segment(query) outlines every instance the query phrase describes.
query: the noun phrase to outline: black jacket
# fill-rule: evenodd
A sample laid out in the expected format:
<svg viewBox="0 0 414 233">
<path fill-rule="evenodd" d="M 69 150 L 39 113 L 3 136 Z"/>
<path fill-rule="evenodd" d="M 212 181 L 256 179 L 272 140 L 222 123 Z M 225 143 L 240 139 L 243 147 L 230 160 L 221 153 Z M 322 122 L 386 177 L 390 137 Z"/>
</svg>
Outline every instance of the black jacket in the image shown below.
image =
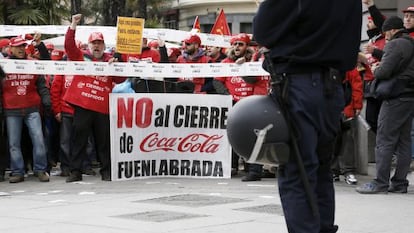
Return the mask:
<svg viewBox="0 0 414 233">
<path fill-rule="evenodd" d="M 261 3 L 253 22 L 253 32 L 255 40 L 260 44 L 270 49 L 270 56 L 276 64 L 281 63 L 288 63 L 298 65 L 306 64 L 304 65 L 331 67 L 343 71 L 351 70 L 355 67 L 361 36 L 362 12 L 362 4 L 360 0 L 333 1 L 329 0 L 266 0 Z M 289 67 L 276 68 L 278 72 L 284 72 L 288 73 L 292 71 Z"/>
</svg>

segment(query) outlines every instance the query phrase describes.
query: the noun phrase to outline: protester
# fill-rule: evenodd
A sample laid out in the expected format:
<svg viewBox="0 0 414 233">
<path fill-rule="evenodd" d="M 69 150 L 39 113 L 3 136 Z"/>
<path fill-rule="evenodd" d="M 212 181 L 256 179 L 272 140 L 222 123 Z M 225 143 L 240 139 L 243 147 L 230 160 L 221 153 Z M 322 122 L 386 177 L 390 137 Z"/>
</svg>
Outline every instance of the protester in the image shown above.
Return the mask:
<svg viewBox="0 0 414 233">
<path fill-rule="evenodd" d="M 338 134 L 335 145 L 335 150 L 334 159 L 332 163 L 332 168 L 334 181 L 340 181 L 340 175 L 343 175 L 347 184 L 353 185 L 357 184 L 358 181 L 355 175 L 356 169 L 356 143 L 357 125 L 358 117 L 361 111 L 363 104 L 363 86 L 362 79 L 357 68 L 347 72 L 344 82 L 344 85 L 349 85 L 351 89 L 351 99 L 349 104 L 343 109 L 343 116 L 341 120 L 341 132 Z"/>
<path fill-rule="evenodd" d="M 384 99 L 382 103 L 378 119 L 378 129 L 376 139 L 375 159 L 376 161 L 376 178 L 372 181 L 365 184 L 357 188 L 356 191 L 362 194 L 372 194 L 392 192 L 397 193 L 407 193 L 408 182 L 407 177 L 409 170 L 411 159 L 411 139 L 410 133 L 414 107 L 414 40 L 410 37 L 405 29 L 401 18 L 394 16 L 385 20 L 382 29 L 385 35 L 387 42 L 384 49 L 384 53 L 380 65 L 374 72 L 375 79 L 379 80 L 380 84 L 389 80 L 395 80 L 394 84 L 389 95 L 381 97 Z M 393 154 L 397 156 L 397 162 L 394 175 L 390 178 L 391 163 Z"/>
<path fill-rule="evenodd" d="M 316 4 L 312 1 L 281 1 L 265 0 L 260 5 L 253 22 L 253 35 L 256 41 L 270 50 L 269 54 L 271 66 L 265 66 L 268 70 L 280 76 L 283 80 L 282 87 L 287 89 L 284 97 L 291 122 L 294 126 L 298 135 L 297 142 L 311 190 L 308 197 L 298 171 L 298 166 L 293 155 L 283 167 L 278 169 L 278 176 L 279 192 L 289 233 L 332 233 L 337 231 L 338 226 L 334 225 L 335 213 L 335 195 L 330 164 L 333 153 L 334 141 L 339 129 L 340 116 L 344 106 L 344 99 L 340 76 L 355 66 L 361 36 L 362 6 L 360 0 L 337 1 L 332 2 L 328 0 L 320 1 Z M 310 204 L 311 200 L 316 200 L 317 209 L 312 208 Z"/>
<path fill-rule="evenodd" d="M 206 55 L 210 57 L 212 63 L 218 63 L 220 62 L 227 57 L 225 53 L 223 53 L 223 48 L 215 46 L 207 46 L 207 51 Z"/>
<path fill-rule="evenodd" d="M 60 149 L 59 159 L 60 163 L 60 169 L 61 171 L 60 176 L 67 177 L 70 173 L 69 163 L 71 144 L 71 134 L 72 130 L 73 114 L 74 110 L 75 109 L 62 99 L 66 91 L 73 79 L 73 75 L 55 75 L 52 85 L 50 94 L 51 94 L 52 107 L 54 116 L 60 125 L 59 129 L 59 133 L 60 141 L 59 139 Z"/>
<path fill-rule="evenodd" d="M 34 175 L 38 177 L 39 181 L 44 182 L 49 182 L 49 175 L 47 172 L 47 161 L 46 150 L 42 128 L 40 109 L 42 104 L 46 111 L 50 111 L 51 106 L 49 92 L 45 84 L 45 80 L 43 76 L 30 74 L 15 74 L 9 73 L 2 81 L 2 110 L 6 119 L 11 163 L 10 162 L 11 174 L 9 178 L 9 183 L 16 183 L 24 181 L 25 169 L 21 147 L 21 140 L 23 121 L 27 126 L 33 147 Z M 26 59 L 27 57 L 25 50 L 27 43 L 22 37 L 15 37 L 10 40 L 10 59 Z"/>
<path fill-rule="evenodd" d="M 231 94 L 233 101 L 234 104 L 241 99 L 254 94 L 267 94 L 267 89 L 268 79 L 261 77 L 239 76 L 234 77 L 216 77 L 213 81 L 214 89 L 215 87 L 217 93 L 222 94 Z M 230 42 L 232 46 L 227 52 L 227 57 L 221 63 L 233 63 L 240 64 L 252 61 L 254 51 L 249 48 L 250 38 L 247 34 L 241 33 L 236 35 L 231 38 Z M 247 164 L 248 174 L 242 178 L 242 181 L 257 181 L 261 180 L 263 170 L 263 166 L 258 164 Z M 237 174 L 239 165 L 238 162 L 240 157 L 232 150 L 232 176 Z"/>
<path fill-rule="evenodd" d="M 414 37 L 414 6 L 409 6 L 411 7 L 407 7 L 404 11 L 403 9 L 404 16 L 403 20 L 405 29 L 406 29 L 411 37 Z"/>
<path fill-rule="evenodd" d="M 184 49 L 182 54 L 177 59 L 176 63 L 209 63 L 211 62 L 209 57 L 205 55 L 205 52 L 201 46 L 201 40 L 199 36 L 194 34 L 190 34 L 185 38 L 183 42 Z M 186 82 L 192 82 L 194 85 L 194 89 L 193 93 L 199 94 L 214 93 L 214 88 L 212 84 L 212 78 L 202 77 L 195 77 L 191 78 L 180 78 L 179 81 Z"/>
<path fill-rule="evenodd" d="M 100 172 L 102 180 L 107 181 L 111 181 L 110 143 L 109 114 L 109 95 L 113 86 L 113 82 L 118 83 L 123 82 L 126 78 L 120 78 L 104 76 L 93 76 L 75 75 L 70 86 L 67 90 L 63 100 L 74 106 L 73 129 L 73 144 L 69 164 L 71 173 L 65 182 L 73 182 L 82 180 L 82 163 L 86 154 L 85 150 L 88 142 L 88 138 L 92 133 L 95 140 L 98 156 L 102 165 Z M 72 21 L 65 36 L 65 50 L 70 61 L 82 61 L 89 60 L 95 62 L 106 62 L 112 57 L 104 53 L 105 46 L 103 34 L 99 32 L 94 32 L 90 34 L 88 41 L 89 50 L 85 51 L 81 50 L 76 46 L 75 39 L 76 26 L 80 22 L 82 15 L 78 14 L 72 16 Z"/>
</svg>

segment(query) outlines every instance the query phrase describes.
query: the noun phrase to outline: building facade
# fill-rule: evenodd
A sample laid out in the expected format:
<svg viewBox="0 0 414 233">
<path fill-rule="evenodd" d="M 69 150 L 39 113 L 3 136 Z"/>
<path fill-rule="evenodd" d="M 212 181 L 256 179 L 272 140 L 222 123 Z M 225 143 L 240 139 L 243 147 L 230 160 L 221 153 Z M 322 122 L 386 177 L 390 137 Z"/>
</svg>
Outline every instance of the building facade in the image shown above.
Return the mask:
<svg viewBox="0 0 414 233">
<path fill-rule="evenodd" d="M 168 19 L 176 18 L 177 22 L 175 23 L 177 29 L 190 31 L 197 15 L 198 16 L 201 28 L 201 32 L 209 33 L 219 13 L 223 9 L 231 31 L 233 35 L 240 32 L 252 33 L 252 21 L 258 7 L 255 0 L 200 0 L 175 0 L 172 5 L 172 12 L 177 15 L 174 16 L 170 14 L 166 21 L 170 23 L 164 26 L 174 28 L 170 26 L 175 24 Z"/>
<path fill-rule="evenodd" d="M 171 0 L 171 6 L 165 15 L 164 27 L 190 31 L 193 25 L 195 19 L 198 15 L 201 28 L 201 32 L 209 33 L 221 9 L 224 10 L 232 34 L 236 34 L 240 32 L 252 33 L 252 21 L 258 7 L 258 4 L 264 0 Z M 397 15 L 402 17 L 402 10 L 414 4 L 413 0 L 374 0 L 376 5 L 379 7 L 385 16 Z M 363 40 L 364 40 L 366 28 L 366 17 L 364 17 L 364 22 L 362 30 Z M 366 8 L 361 9 L 366 13 Z"/>
</svg>

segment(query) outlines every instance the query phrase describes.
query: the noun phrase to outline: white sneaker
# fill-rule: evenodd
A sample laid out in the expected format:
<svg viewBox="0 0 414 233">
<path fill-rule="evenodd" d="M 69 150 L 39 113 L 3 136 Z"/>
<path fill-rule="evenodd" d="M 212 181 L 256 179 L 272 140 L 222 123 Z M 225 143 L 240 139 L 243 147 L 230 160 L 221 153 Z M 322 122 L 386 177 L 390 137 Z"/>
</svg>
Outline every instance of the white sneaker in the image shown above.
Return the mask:
<svg viewBox="0 0 414 233">
<path fill-rule="evenodd" d="M 354 174 L 350 173 L 345 175 L 345 180 L 347 184 L 352 185 L 356 185 L 358 181 L 357 180 Z"/>
</svg>

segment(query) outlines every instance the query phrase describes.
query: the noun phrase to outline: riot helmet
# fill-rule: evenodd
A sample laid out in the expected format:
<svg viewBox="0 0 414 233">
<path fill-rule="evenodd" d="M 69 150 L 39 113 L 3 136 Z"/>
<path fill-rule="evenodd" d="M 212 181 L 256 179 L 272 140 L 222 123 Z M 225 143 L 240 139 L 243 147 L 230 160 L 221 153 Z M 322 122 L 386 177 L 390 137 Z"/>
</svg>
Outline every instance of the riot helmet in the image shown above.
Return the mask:
<svg viewBox="0 0 414 233">
<path fill-rule="evenodd" d="M 289 158 L 289 139 L 290 137 L 288 125 L 283 113 L 280 108 L 280 104 L 271 96 L 255 95 L 240 99 L 229 112 L 227 123 L 227 136 L 233 150 L 240 156 L 250 163 L 277 165 L 286 163 Z"/>
</svg>

